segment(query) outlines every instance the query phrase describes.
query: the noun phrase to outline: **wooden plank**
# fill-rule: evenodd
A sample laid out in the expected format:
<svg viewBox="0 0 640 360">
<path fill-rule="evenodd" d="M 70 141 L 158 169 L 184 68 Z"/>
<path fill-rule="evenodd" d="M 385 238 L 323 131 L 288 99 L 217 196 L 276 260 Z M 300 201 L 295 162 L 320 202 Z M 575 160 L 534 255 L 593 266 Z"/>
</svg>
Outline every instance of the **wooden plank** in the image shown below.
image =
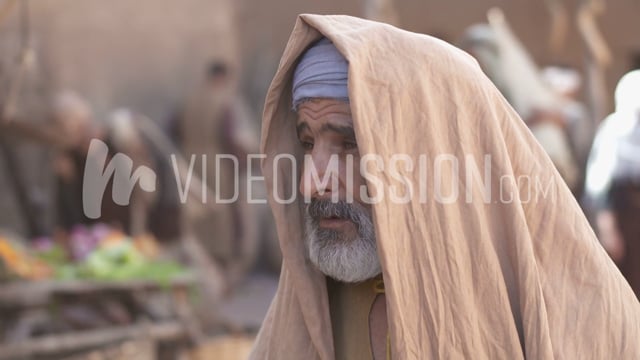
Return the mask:
<svg viewBox="0 0 640 360">
<path fill-rule="evenodd" d="M 59 360 L 129 360 L 133 359 L 138 360 L 158 360 L 158 348 L 154 341 L 146 339 L 136 339 L 134 340 L 120 342 L 116 345 L 104 347 L 99 349 L 90 350 L 81 354 L 73 355 L 69 357 L 60 358 Z"/>
<path fill-rule="evenodd" d="M 186 333 L 183 325 L 176 321 L 157 324 L 139 324 L 128 326 L 120 326 L 103 329 L 69 333 L 62 335 L 51 335 L 33 339 L 13 344 L 6 344 L 0 345 L 0 360 L 20 359 L 31 356 L 38 355 L 52 354 L 81 349 L 86 348 L 98 347 L 125 340 L 139 338 L 151 339 L 158 341 L 174 340 L 183 337 Z"/>
<path fill-rule="evenodd" d="M 40 304 L 44 301 L 48 301 L 51 295 L 58 294 L 79 294 L 92 293 L 104 291 L 130 291 L 144 289 L 166 289 L 194 286 L 197 282 L 197 277 L 191 274 L 185 274 L 174 278 L 166 284 L 151 280 L 106 281 L 92 280 L 50 281 L 16 282 L 3 285 L 0 285 L 0 306 L 18 304 L 23 306 L 27 306 L 35 304 Z"/>
</svg>

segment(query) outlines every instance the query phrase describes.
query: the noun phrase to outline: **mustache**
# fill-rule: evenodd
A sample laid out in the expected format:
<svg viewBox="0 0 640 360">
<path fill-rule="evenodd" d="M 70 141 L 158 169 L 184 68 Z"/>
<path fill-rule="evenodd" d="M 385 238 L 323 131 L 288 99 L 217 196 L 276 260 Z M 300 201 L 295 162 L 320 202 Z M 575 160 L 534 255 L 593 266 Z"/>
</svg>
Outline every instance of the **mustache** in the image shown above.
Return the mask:
<svg viewBox="0 0 640 360">
<path fill-rule="evenodd" d="M 312 219 L 317 220 L 323 218 L 333 218 L 348 219 L 355 223 L 359 223 L 362 217 L 367 215 L 365 210 L 361 206 L 341 200 L 337 202 L 333 202 L 329 199 L 312 199 L 307 208 L 307 213 Z"/>
</svg>

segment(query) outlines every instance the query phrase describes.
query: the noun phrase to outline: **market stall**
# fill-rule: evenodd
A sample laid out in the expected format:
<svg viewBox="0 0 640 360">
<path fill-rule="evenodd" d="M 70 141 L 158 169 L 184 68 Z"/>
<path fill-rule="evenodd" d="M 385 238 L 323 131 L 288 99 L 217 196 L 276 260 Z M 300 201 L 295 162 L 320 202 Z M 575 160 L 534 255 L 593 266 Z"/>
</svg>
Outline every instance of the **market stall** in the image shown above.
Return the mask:
<svg viewBox="0 0 640 360">
<path fill-rule="evenodd" d="M 69 238 L 62 240 L 40 239 L 27 248 L 13 238 L 0 235 L 0 324 L 0 359 L 16 359 L 77 354 L 133 340 L 149 343 L 154 350 L 168 346 L 174 352 L 202 341 L 203 334 L 192 306 L 197 299 L 197 277 L 188 267 L 171 258 L 150 236 L 132 238 L 103 224 L 98 224 L 91 227 L 78 227 Z M 163 354 L 170 355 L 165 348 Z"/>
</svg>

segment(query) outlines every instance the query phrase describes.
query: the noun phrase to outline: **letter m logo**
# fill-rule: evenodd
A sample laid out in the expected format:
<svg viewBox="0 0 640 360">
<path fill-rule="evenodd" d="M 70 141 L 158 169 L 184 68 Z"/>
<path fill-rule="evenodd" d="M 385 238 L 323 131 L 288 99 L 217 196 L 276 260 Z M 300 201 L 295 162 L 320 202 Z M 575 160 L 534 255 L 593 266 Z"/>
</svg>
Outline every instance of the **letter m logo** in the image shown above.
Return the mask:
<svg viewBox="0 0 640 360">
<path fill-rule="evenodd" d="M 84 213 L 88 218 L 97 219 L 101 216 L 101 207 L 104 194 L 109 180 L 113 177 L 112 199 L 116 204 L 124 206 L 129 205 L 132 193 L 137 182 L 139 182 L 141 189 L 147 192 L 152 192 L 156 190 L 156 173 L 147 166 L 140 166 L 132 174 L 133 166 L 133 159 L 122 153 L 117 153 L 107 165 L 108 148 L 105 143 L 97 139 L 91 140 L 84 172 L 82 195 Z"/>
</svg>

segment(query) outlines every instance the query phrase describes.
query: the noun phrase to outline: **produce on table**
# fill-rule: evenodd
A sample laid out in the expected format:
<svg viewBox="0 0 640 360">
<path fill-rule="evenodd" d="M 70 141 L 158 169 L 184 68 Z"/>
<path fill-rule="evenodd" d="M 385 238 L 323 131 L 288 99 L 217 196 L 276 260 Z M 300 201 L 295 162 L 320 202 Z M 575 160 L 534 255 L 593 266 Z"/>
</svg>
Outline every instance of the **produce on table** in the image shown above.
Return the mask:
<svg viewBox="0 0 640 360">
<path fill-rule="evenodd" d="M 31 248 L 27 249 L 0 237 L 0 280 L 11 277 L 34 280 L 53 278 L 63 280 L 83 279 L 110 280 L 114 281 L 140 279 L 164 282 L 187 272 L 179 263 L 169 260 L 160 260 L 161 249 L 152 235 L 145 235 L 132 238 L 104 224 L 97 224 L 90 227 L 79 225 L 74 227 L 65 242 L 57 243 L 48 238 L 34 239 Z"/>
<path fill-rule="evenodd" d="M 52 276 L 53 272 L 52 268 L 45 262 L 33 256 L 27 252 L 27 250 L 10 241 L 4 237 L 0 237 L 0 258 L 8 278 L 15 276 L 16 277 L 34 280 L 46 279 Z"/>
</svg>

